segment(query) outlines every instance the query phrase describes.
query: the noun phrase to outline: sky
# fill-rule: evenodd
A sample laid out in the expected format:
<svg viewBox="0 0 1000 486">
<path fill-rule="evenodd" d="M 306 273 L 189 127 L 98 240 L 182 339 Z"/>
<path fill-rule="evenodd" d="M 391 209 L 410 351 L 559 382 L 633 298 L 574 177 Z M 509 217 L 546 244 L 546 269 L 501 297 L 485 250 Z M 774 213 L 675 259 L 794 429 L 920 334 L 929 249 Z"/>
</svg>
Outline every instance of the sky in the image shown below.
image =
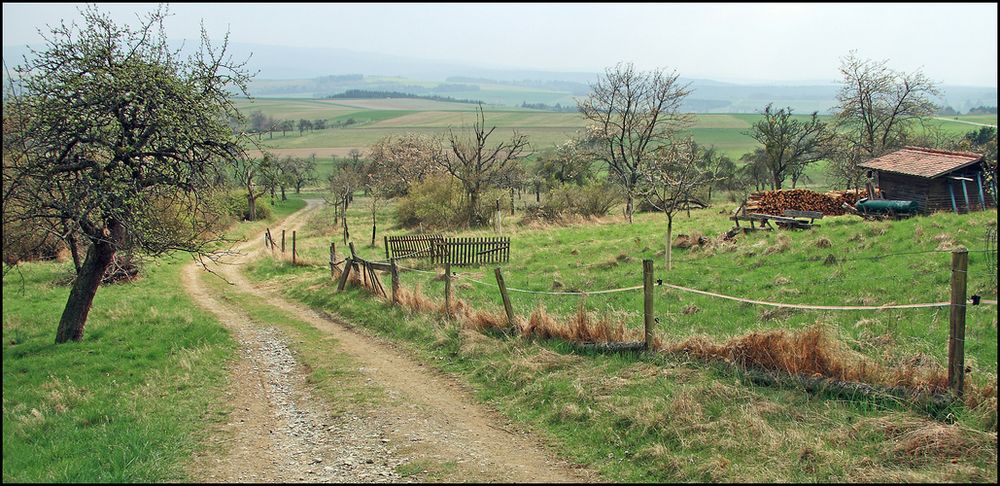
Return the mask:
<svg viewBox="0 0 1000 486">
<path fill-rule="evenodd" d="M 455 61 L 482 67 L 597 72 L 620 61 L 632 62 L 640 69 L 667 68 L 687 77 L 739 82 L 837 82 L 840 59 L 854 49 L 861 58 L 884 60 L 895 70 L 910 72 L 918 69 L 942 84 L 997 87 L 997 3 L 882 4 L 444 4 L 242 4 L 180 3 L 169 5 L 172 16 L 165 25 L 171 39 L 197 39 L 202 21 L 212 38 L 220 38 L 228 29 L 231 41 L 287 46 L 340 48 L 432 60 Z M 37 44 L 42 39 L 36 30 L 79 18 L 76 4 L 39 4 L 3 3 L 3 46 Z M 155 4 L 97 4 L 121 22 L 135 23 L 136 13 L 155 9 Z"/>
</svg>

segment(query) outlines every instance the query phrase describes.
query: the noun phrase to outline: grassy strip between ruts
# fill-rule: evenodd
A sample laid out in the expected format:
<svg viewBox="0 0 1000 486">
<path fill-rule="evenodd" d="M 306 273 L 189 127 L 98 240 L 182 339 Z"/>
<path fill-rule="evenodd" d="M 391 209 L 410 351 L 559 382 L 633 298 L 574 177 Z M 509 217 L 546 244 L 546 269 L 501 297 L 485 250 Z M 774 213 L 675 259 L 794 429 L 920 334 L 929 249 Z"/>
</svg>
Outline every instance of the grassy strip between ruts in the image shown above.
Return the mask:
<svg viewBox="0 0 1000 486">
<path fill-rule="evenodd" d="M 66 282 L 72 270 L 67 263 L 28 263 L 3 278 L 3 482 L 149 482 L 185 480 L 184 464 L 203 439 L 207 424 L 224 418 L 227 412 L 219 399 L 226 380 L 225 363 L 234 356 L 235 345 L 226 330 L 207 313 L 195 307 L 180 284 L 180 271 L 191 260 L 183 255 L 159 258 L 146 264 L 141 278 L 130 283 L 102 286 L 96 295 L 83 342 L 54 345 L 55 328 L 70 288 Z M 272 222 L 305 206 L 300 198 L 275 205 Z M 259 230 L 269 221 L 234 226 L 235 237 Z"/>
<path fill-rule="evenodd" d="M 562 341 L 510 339 L 463 329 L 436 316 L 393 308 L 355 289 L 337 293 L 328 273 L 310 265 L 299 265 L 266 258 L 247 268 L 251 277 L 283 290 L 283 294 L 407 345 L 419 359 L 466 378 L 477 391 L 478 397 L 522 424 L 550 437 L 568 459 L 590 466 L 611 481 L 996 481 L 996 435 L 966 426 L 935 421 L 901 406 L 870 400 L 842 400 L 832 396 L 810 394 L 795 386 L 759 387 L 734 368 L 658 355 L 580 353 Z"/>
</svg>

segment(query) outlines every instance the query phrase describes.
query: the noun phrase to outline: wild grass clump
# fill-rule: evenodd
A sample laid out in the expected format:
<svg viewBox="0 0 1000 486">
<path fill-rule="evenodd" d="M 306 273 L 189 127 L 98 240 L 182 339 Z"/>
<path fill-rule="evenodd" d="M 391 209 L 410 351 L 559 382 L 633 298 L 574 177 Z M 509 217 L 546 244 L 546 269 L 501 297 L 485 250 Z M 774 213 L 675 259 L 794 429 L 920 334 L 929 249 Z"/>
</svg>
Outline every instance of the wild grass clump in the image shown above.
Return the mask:
<svg viewBox="0 0 1000 486">
<path fill-rule="evenodd" d="M 637 330 L 627 328 L 622 319 L 613 319 L 607 315 L 599 317 L 586 311 L 582 303 L 576 313 L 563 322 L 548 314 L 544 307 L 540 306 L 530 315 L 527 322 L 521 329 L 521 335 L 526 338 L 550 339 L 555 338 L 570 342 L 587 343 L 605 343 L 635 341 L 641 340 L 642 336 Z"/>
<path fill-rule="evenodd" d="M 862 420 L 851 427 L 851 436 L 860 437 L 873 432 L 882 436 L 882 453 L 890 459 L 914 466 L 938 463 L 942 460 L 957 460 L 988 459 L 996 454 L 996 435 L 980 431 L 957 424 L 946 424 L 928 419 L 898 414 Z"/>
<path fill-rule="evenodd" d="M 783 234 L 778 234 L 775 244 L 767 247 L 764 253 L 767 254 L 783 253 L 788 250 L 791 246 L 791 239 L 787 235 Z"/>
</svg>

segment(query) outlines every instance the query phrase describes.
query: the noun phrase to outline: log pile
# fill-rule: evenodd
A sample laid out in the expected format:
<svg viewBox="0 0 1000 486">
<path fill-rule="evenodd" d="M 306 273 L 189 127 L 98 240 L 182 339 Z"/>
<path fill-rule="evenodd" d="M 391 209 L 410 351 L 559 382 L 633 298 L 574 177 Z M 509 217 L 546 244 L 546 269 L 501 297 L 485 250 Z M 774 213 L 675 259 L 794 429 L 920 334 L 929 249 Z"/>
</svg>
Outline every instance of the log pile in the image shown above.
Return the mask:
<svg viewBox="0 0 1000 486">
<path fill-rule="evenodd" d="M 862 191 L 836 191 L 825 193 L 821 193 L 803 189 L 794 189 L 790 190 L 764 191 L 750 194 L 747 202 L 746 211 L 767 214 L 780 215 L 786 210 L 811 211 L 821 212 L 825 215 L 841 215 L 846 213 L 841 204 L 846 203 L 852 206 L 864 196 Z"/>
</svg>

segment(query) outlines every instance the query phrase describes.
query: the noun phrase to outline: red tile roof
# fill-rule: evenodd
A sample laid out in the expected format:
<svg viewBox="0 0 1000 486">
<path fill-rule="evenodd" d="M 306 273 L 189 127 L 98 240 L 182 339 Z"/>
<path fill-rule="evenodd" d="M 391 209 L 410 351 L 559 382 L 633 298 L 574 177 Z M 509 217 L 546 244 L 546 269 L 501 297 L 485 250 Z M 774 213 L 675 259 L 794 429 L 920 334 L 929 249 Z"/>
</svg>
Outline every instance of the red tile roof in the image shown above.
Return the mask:
<svg viewBox="0 0 1000 486">
<path fill-rule="evenodd" d="M 934 178 L 975 163 L 982 159 L 984 155 L 970 152 L 960 152 L 908 146 L 902 149 L 862 163 L 858 166 L 877 170 L 927 178 Z"/>
</svg>

